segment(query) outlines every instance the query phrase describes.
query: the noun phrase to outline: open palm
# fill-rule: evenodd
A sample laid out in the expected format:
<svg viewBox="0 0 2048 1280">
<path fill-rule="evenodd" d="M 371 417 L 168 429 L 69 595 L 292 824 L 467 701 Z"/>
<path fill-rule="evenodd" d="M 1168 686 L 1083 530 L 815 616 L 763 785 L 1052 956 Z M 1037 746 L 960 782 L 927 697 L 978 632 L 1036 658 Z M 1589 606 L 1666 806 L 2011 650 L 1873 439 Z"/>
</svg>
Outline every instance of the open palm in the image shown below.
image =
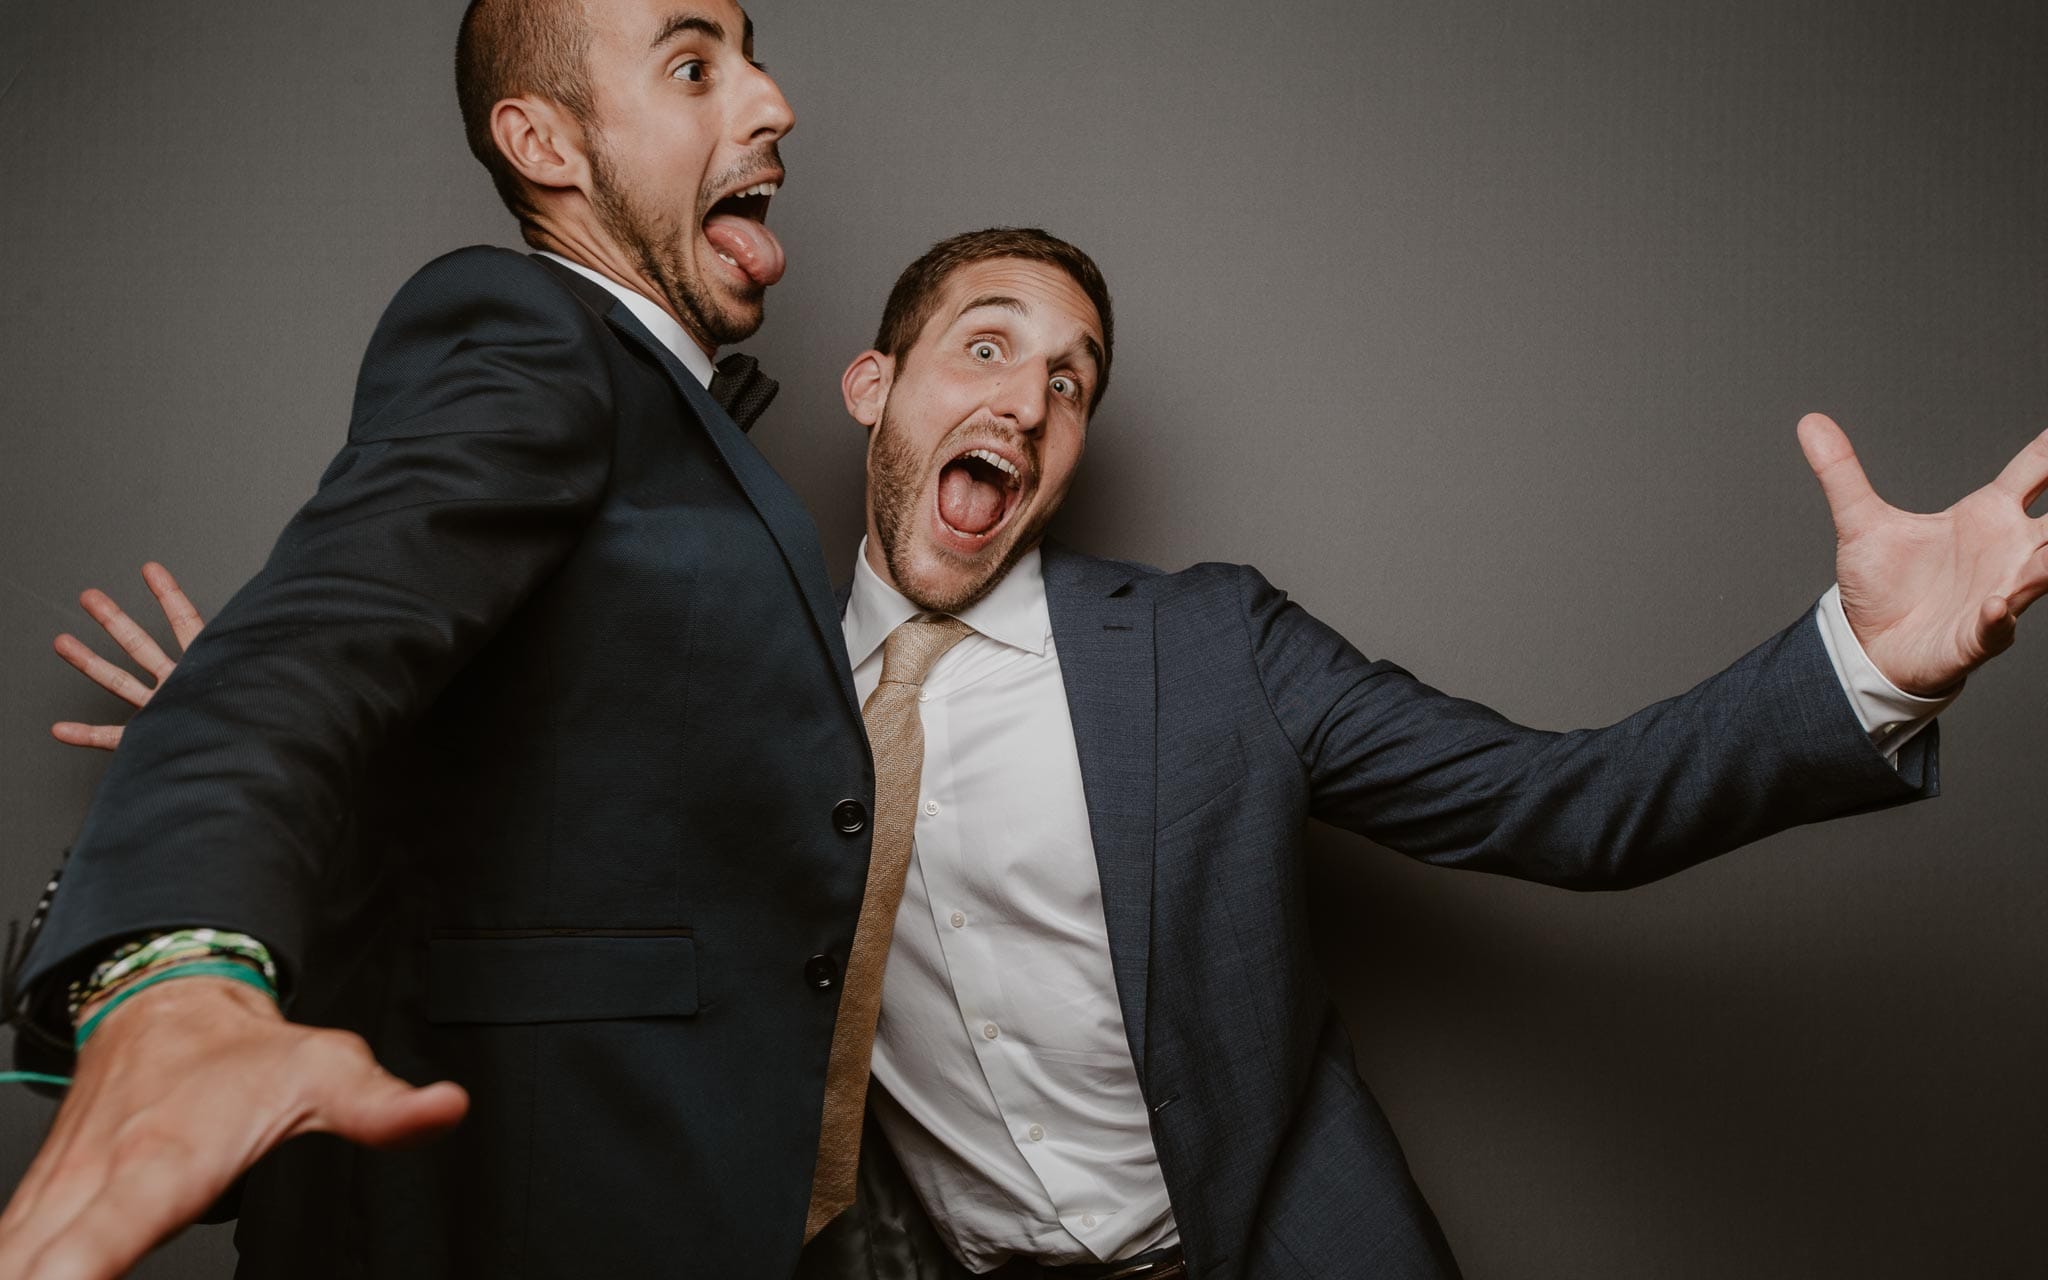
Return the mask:
<svg viewBox="0 0 2048 1280">
<path fill-rule="evenodd" d="M 1843 431 L 1828 417 L 1811 413 L 1798 424 L 1800 444 L 1826 496 L 1837 533 L 1837 574 L 1844 611 L 1865 651 L 1886 677 L 1905 692 L 1928 697 L 1943 693 L 2013 641 L 2019 615 L 2048 589 L 2048 520 L 2028 516 L 2027 507 L 2048 485 L 2048 431 L 2034 439 L 1989 483 L 1938 514 L 1902 512 L 1882 500 L 1871 487 Z"/>
</svg>

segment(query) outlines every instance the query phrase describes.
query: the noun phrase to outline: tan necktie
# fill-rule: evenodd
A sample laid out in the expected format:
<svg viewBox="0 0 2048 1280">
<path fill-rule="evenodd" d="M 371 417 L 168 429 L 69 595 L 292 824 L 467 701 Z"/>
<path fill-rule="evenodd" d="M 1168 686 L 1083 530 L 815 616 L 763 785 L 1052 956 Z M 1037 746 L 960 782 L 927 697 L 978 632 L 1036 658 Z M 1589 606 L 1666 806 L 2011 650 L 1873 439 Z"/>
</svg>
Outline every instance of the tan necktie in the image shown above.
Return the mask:
<svg viewBox="0 0 2048 1280">
<path fill-rule="evenodd" d="M 853 1202 L 865 1101 L 885 967 L 911 855 L 924 751 L 918 691 L 934 662 L 973 630 L 953 617 L 926 613 L 903 622 L 886 638 L 880 682 L 863 706 L 876 780 L 871 854 L 864 896 L 848 961 L 830 1050 L 820 1142 L 805 1233 L 806 1242 Z"/>
</svg>

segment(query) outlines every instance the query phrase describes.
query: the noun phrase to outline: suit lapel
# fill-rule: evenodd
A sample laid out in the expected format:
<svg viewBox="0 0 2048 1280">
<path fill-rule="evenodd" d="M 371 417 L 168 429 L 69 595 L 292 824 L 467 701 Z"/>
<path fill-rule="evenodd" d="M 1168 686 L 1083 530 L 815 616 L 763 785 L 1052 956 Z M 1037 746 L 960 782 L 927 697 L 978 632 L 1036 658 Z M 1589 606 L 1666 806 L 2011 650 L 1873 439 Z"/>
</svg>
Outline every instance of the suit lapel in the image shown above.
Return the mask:
<svg viewBox="0 0 2048 1280">
<path fill-rule="evenodd" d="M 1114 973 L 1128 1041 L 1143 1081 L 1153 882 L 1156 760 L 1154 611 L 1150 599 L 1121 593 L 1134 576 L 1125 569 L 1046 543 L 1043 560 L 1048 605 L 1078 753 L 1102 891 Z"/>
<path fill-rule="evenodd" d="M 696 415 L 726 465 L 772 535 L 801 590 L 817 631 L 831 659 L 844 697 L 858 722 L 861 718 L 841 628 L 814 523 L 799 500 L 691 372 L 615 298 L 605 316 L 616 330 L 647 352 L 659 363 Z"/>
</svg>

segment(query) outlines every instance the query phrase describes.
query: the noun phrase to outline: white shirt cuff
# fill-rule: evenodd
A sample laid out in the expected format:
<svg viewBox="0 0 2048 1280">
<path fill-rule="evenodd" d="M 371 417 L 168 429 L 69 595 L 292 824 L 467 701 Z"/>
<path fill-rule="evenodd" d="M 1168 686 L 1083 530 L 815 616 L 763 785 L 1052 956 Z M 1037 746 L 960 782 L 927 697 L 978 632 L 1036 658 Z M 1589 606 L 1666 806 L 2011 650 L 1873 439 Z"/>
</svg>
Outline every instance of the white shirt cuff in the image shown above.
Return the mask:
<svg viewBox="0 0 2048 1280">
<path fill-rule="evenodd" d="M 1898 689 L 1869 658 L 1845 616 L 1838 584 L 1830 588 L 1817 606 L 1816 617 L 1824 646 L 1856 716 L 1878 750 L 1896 767 L 1898 751 L 1955 700 L 1956 692 L 1936 699 L 1917 696 Z"/>
</svg>

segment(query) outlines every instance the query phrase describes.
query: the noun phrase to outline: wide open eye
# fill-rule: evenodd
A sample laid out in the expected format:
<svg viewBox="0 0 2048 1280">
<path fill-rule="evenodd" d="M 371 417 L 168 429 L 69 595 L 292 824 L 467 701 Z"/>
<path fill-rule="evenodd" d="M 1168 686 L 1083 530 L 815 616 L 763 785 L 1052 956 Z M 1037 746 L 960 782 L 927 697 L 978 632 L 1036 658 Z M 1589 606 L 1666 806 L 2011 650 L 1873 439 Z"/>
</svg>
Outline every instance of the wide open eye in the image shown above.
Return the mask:
<svg viewBox="0 0 2048 1280">
<path fill-rule="evenodd" d="M 989 362 L 1000 358 L 1001 350 L 997 344 L 986 340 L 974 342 L 970 348 L 970 353 L 975 360 L 983 362 Z"/>
<path fill-rule="evenodd" d="M 692 83 L 701 83 L 708 77 L 708 64 L 700 59 L 691 59 L 679 65 L 672 73 L 672 78 Z"/>
<path fill-rule="evenodd" d="M 1051 379 L 1049 386 L 1056 394 L 1062 397 L 1072 399 L 1078 397 L 1080 390 L 1079 382 L 1071 377 L 1064 375 L 1057 375 Z"/>
</svg>

